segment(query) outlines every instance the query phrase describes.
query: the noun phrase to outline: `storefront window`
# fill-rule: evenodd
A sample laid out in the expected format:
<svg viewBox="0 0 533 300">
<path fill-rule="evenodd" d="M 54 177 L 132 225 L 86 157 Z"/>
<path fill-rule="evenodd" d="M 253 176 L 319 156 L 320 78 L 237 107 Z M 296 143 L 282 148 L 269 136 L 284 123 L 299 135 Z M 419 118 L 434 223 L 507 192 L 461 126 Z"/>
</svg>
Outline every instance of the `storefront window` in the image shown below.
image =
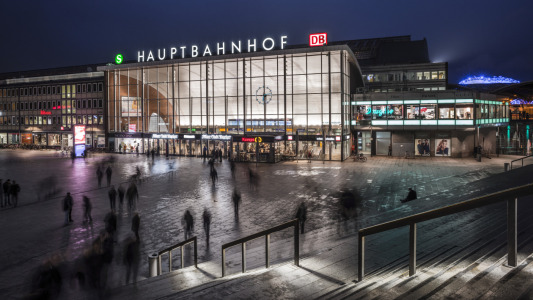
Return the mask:
<svg viewBox="0 0 533 300">
<path fill-rule="evenodd" d="M 454 106 L 452 105 L 439 105 L 439 119 L 453 119 L 455 118 L 455 114 Z"/>
<path fill-rule="evenodd" d="M 407 119 L 418 119 L 419 117 L 419 106 L 417 105 L 406 105 L 406 113 Z"/>
<path fill-rule="evenodd" d="M 457 119 L 473 119 L 473 106 L 471 105 L 457 105 L 456 108 L 456 115 Z"/>
<path fill-rule="evenodd" d="M 388 119 L 394 119 L 398 120 L 403 119 L 403 105 L 388 105 L 388 111 L 391 113 L 387 115 Z"/>
<path fill-rule="evenodd" d="M 435 119 L 435 113 L 436 105 L 421 105 L 420 108 L 420 118 L 423 119 Z"/>
<path fill-rule="evenodd" d="M 389 114 L 389 112 L 387 110 L 387 106 L 385 105 L 375 105 L 373 106 L 372 107 L 372 119 L 385 119 L 387 118 L 387 114 Z"/>
<path fill-rule="evenodd" d="M 364 105 L 362 106 L 357 106 L 357 120 L 370 120 L 372 119 L 372 115 L 371 111 L 372 109 L 370 105 Z"/>
</svg>

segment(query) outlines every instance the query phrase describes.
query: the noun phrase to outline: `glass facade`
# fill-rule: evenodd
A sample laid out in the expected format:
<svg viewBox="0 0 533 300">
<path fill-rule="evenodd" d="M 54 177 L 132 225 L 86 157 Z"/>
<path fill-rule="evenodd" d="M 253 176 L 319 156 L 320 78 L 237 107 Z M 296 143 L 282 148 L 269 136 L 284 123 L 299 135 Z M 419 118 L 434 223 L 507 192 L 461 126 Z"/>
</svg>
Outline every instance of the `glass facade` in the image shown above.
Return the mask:
<svg viewBox="0 0 533 300">
<path fill-rule="evenodd" d="M 355 59 L 345 50 L 229 58 L 182 62 L 134 67 L 123 66 L 106 71 L 108 91 L 108 124 L 110 133 L 126 132 L 184 134 L 207 134 L 307 136 L 341 136 L 349 133 L 350 115 L 350 70 L 354 69 Z M 280 147 L 287 150 L 291 147 Z"/>
</svg>

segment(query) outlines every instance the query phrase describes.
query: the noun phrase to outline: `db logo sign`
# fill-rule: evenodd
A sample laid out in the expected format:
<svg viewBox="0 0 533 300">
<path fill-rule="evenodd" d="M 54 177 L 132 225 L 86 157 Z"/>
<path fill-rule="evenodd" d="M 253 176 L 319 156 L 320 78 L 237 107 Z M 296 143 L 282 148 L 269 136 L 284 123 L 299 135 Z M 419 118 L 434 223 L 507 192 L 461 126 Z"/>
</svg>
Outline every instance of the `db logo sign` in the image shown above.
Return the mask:
<svg viewBox="0 0 533 300">
<path fill-rule="evenodd" d="M 322 46 L 327 44 L 327 33 L 317 33 L 315 34 L 310 34 L 309 37 L 309 46 L 313 47 L 314 46 Z"/>
</svg>

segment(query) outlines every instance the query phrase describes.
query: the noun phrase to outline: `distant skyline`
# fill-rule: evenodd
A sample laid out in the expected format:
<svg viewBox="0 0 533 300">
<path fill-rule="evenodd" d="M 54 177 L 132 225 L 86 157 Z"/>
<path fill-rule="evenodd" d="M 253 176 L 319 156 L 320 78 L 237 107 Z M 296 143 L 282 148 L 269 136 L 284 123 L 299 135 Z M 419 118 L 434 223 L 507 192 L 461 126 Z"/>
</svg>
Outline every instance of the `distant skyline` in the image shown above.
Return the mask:
<svg viewBox="0 0 533 300">
<path fill-rule="evenodd" d="M 45 1 L 20 0 L 0 2 L 0 24 L 3 30 L 0 36 L 0 73 L 98 63 L 113 62 L 115 54 L 122 53 L 127 61 L 135 59 L 136 51 L 196 44 L 202 47 L 208 43 L 286 35 L 290 45 L 307 43 L 308 33 L 327 32 L 330 41 L 409 35 L 415 40 L 427 38 L 431 62 L 449 62 L 449 83 L 456 83 L 466 77 L 474 75 L 503 76 L 523 81 L 533 80 L 533 47 L 531 15 L 533 1 L 459 1 L 455 0 L 439 2 L 418 0 L 408 1 L 301 1 L 223 1 L 183 2 L 167 0 L 146 1 L 136 0 L 123 1 L 84 0 L 76 1 L 55 0 Z"/>
</svg>

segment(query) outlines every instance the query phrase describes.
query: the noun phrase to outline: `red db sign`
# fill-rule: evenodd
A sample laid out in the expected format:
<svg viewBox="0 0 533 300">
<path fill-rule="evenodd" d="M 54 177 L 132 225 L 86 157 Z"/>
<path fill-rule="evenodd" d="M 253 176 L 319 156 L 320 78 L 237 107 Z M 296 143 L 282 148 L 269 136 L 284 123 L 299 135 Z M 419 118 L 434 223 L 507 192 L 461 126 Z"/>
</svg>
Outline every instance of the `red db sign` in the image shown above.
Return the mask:
<svg viewBox="0 0 533 300">
<path fill-rule="evenodd" d="M 327 44 L 327 33 L 317 33 L 315 34 L 310 34 L 309 37 L 309 46 L 313 47 L 314 46 L 322 46 Z"/>
</svg>

